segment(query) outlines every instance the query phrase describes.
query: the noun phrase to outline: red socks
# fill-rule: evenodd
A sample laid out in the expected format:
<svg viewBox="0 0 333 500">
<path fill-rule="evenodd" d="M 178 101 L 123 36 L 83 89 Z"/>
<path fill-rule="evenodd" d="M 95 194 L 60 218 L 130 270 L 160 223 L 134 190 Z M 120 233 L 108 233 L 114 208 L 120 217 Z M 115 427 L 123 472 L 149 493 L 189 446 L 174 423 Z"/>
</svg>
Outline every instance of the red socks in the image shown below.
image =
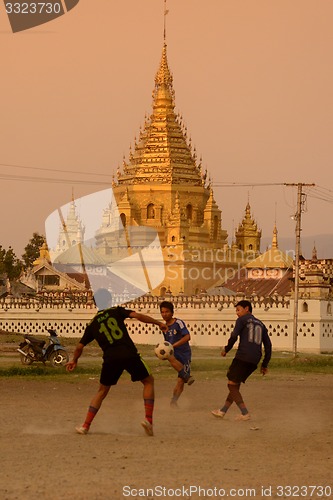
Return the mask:
<svg viewBox="0 0 333 500">
<path fill-rule="evenodd" d="M 89 406 L 85 421 L 83 425 L 85 428 L 89 429 L 91 424 L 97 413 L 99 409 L 91 406 Z"/>
<path fill-rule="evenodd" d="M 154 400 L 152 399 L 144 399 L 145 417 L 146 420 L 151 424 L 152 424 L 153 415 L 154 405 Z"/>
</svg>

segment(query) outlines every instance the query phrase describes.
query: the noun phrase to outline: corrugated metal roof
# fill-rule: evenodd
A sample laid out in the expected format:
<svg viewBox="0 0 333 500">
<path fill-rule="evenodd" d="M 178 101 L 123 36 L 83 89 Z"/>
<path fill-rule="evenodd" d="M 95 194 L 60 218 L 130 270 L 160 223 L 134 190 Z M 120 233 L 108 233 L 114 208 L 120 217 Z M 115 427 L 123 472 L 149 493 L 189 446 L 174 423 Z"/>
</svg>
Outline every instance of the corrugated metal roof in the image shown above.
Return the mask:
<svg viewBox="0 0 333 500">
<path fill-rule="evenodd" d="M 284 296 L 290 293 L 292 289 L 292 270 L 287 271 L 282 278 L 278 279 L 267 278 L 249 279 L 247 277 L 247 270 L 243 268 L 235 277 L 231 278 L 220 285 L 217 285 L 207 292 L 211 294 L 211 290 L 218 290 L 221 295 L 223 295 L 223 289 L 226 288 L 236 293 L 243 293 L 247 296 L 255 295 L 262 296 L 268 296 L 276 293 L 279 295 Z"/>
</svg>

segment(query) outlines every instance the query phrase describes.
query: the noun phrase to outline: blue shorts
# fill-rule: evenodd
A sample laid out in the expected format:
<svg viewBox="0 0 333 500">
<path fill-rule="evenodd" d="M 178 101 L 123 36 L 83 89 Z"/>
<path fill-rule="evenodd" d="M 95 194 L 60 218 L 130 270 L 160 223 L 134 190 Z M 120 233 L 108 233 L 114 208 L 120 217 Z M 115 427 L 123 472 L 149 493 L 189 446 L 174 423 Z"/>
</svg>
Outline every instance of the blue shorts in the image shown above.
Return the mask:
<svg viewBox="0 0 333 500">
<path fill-rule="evenodd" d="M 184 364 L 190 363 L 191 361 L 191 355 L 190 353 L 186 353 L 180 352 L 175 349 L 174 351 L 174 355 L 177 360 Z"/>
<path fill-rule="evenodd" d="M 191 373 L 191 361 L 186 362 L 188 363 L 183 363 L 183 368 L 187 381 L 187 377 L 189 377 Z M 184 377 L 178 374 L 178 378 L 184 379 Z"/>
</svg>

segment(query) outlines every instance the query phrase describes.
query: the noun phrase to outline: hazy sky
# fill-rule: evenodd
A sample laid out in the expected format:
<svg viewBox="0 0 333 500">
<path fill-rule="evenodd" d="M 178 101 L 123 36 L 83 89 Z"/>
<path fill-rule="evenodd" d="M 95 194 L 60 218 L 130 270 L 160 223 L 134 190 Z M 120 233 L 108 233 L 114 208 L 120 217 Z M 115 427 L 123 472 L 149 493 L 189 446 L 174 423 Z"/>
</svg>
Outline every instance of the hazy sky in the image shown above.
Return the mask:
<svg viewBox="0 0 333 500">
<path fill-rule="evenodd" d="M 333 0 L 168 0 L 167 37 L 169 64 L 174 77 L 177 110 L 181 112 L 198 153 L 216 185 L 214 193 L 222 213 L 223 226 L 230 235 L 243 217 L 248 197 L 256 220 L 265 237 L 270 239 L 276 217 L 280 238 L 294 238 L 295 224 L 291 217 L 296 212 L 296 188 L 277 186 L 251 186 L 262 183 L 316 183 L 317 187 L 309 191 L 307 211 L 303 216 L 303 235 L 317 241 L 318 257 L 333 257 L 333 246 L 321 243 L 318 235 L 331 233 L 333 190 L 332 149 L 333 127 L 333 29 Z M 44 221 L 57 207 L 70 201 L 73 187 L 75 198 L 108 187 L 112 174 L 128 153 L 146 113 L 151 111 L 154 77 L 159 64 L 163 41 L 163 0 L 80 0 L 79 4 L 66 15 L 35 29 L 13 34 L 2 4 L 0 14 L 1 74 L 0 115 L 1 245 L 7 247 L 11 244 L 19 256 L 34 231 L 44 232 Z M 223 183 L 251 183 L 248 187 L 223 187 Z"/>
</svg>

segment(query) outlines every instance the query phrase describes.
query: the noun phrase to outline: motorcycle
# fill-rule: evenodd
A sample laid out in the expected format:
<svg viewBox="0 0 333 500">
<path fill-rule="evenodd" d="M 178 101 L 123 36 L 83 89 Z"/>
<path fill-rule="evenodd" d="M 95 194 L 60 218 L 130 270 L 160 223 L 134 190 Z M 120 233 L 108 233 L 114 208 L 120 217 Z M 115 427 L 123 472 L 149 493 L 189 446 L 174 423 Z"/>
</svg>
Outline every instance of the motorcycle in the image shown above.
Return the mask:
<svg viewBox="0 0 333 500">
<path fill-rule="evenodd" d="M 65 365 L 69 360 L 69 354 L 59 340 L 57 333 L 52 329 L 48 329 L 49 334 L 48 343 L 44 340 L 37 339 L 33 336 L 26 334 L 24 337 L 24 341 L 19 344 L 19 348 L 17 350 L 20 354 L 21 361 L 23 365 L 30 365 L 35 361 L 45 362 L 49 361 L 53 367 L 57 367 Z"/>
</svg>

